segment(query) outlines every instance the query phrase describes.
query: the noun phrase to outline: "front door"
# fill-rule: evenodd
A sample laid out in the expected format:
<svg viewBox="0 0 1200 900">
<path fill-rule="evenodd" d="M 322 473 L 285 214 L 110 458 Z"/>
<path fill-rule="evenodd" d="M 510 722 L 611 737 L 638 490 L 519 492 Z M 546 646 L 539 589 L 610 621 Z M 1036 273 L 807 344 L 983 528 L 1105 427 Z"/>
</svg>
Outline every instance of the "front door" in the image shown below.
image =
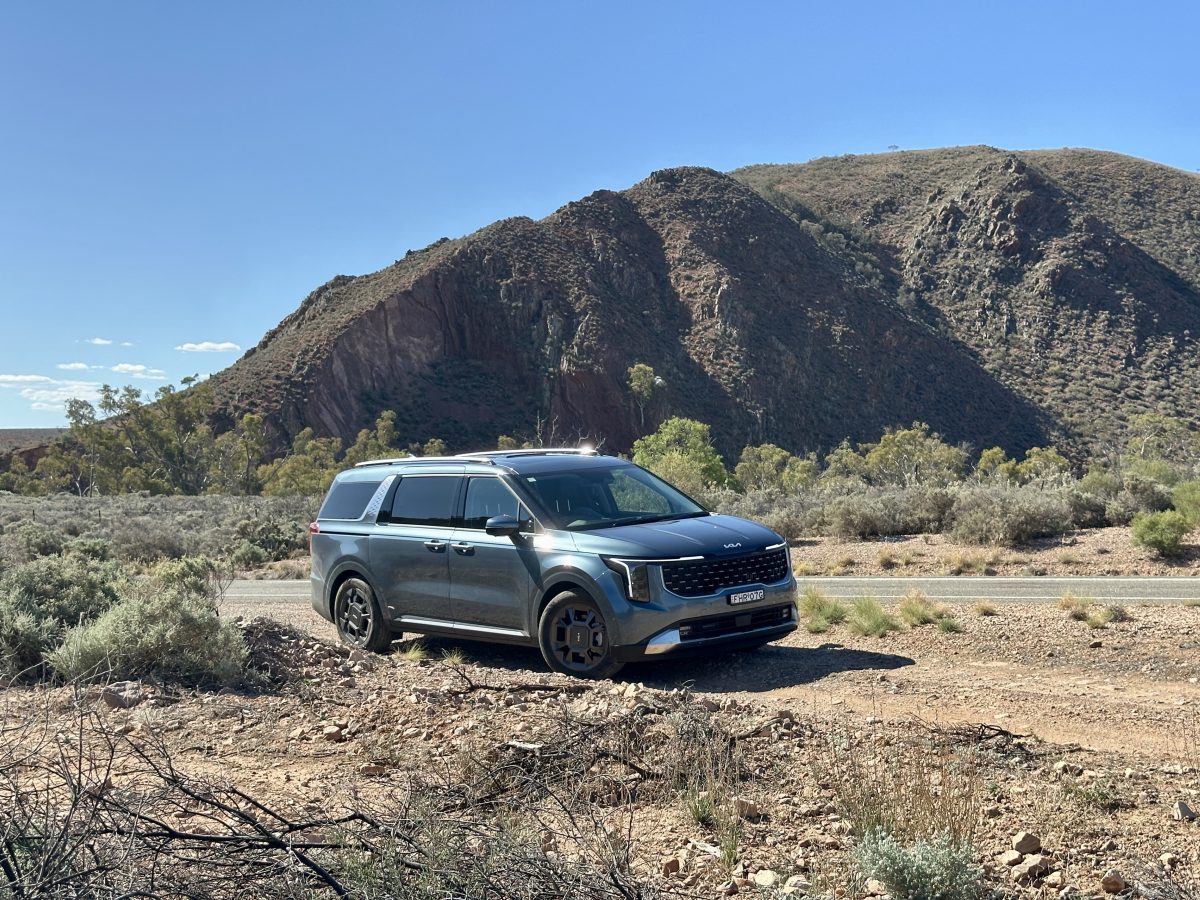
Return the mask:
<svg viewBox="0 0 1200 900">
<path fill-rule="evenodd" d="M 453 534 L 449 555 L 451 596 L 451 607 L 457 620 L 464 625 L 528 634 L 528 610 L 539 584 L 539 564 L 532 540 L 533 522 L 529 512 L 502 480 L 494 476 L 473 476 L 467 478 L 463 520 Z M 484 529 L 487 519 L 498 515 L 509 515 L 523 523 L 522 534 L 515 538 L 488 535 Z"/>
<path fill-rule="evenodd" d="M 453 537 L 453 514 L 462 480 L 461 474 L 402 475 L 393 493 L 390 507 L 383 512 L 369 542 L 370 566 L 384 606 L 384 614 L 401 631 L 405 619 L 432 620 L 428 624 L 448 624 L 451 619 L 449 588 L 450 543 Z"/>
</svg>

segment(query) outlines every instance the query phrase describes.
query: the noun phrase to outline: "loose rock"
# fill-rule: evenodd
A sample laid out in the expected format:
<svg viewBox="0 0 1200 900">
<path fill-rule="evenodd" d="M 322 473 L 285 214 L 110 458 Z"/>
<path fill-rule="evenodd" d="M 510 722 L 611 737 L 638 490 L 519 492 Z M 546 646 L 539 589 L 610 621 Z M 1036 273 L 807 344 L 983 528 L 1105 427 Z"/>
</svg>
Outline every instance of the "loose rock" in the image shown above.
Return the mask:
<svg viewBox="0 0 1200 900">
<path fill-rule="evenodd" d="M 1042 845 L 1039 837 L 1031 833 L 1024 831 L 1020 831 L 1013 837 L 1011 846 L 1013 850 L 1025 855 L 1038 853 L 1041 849 Z"/>
<path fill-rule="evenodd" d="M 1114 869 L 1109 869 L 1104 874 L 1101 880 L 1101 887 L 1104 892 L 1109 893 L 1118 893 L 1126 889 L 1127 885 L 1126 881 L 1119 871 Z"/>
</svg>

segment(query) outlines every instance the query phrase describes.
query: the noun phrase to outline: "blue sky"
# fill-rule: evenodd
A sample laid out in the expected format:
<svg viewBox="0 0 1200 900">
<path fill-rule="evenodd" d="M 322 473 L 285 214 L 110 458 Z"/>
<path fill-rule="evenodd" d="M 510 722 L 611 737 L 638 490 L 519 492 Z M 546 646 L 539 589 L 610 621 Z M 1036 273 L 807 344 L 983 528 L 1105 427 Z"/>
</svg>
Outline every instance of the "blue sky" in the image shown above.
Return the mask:
<svg viewBox="0 0 1200 900">
<path fill-rule="evenodd" d="M 1193 4 L 1004 3 L 421 2 L 1 2 L 0 11 L 0 427 L 57 426 L 64 396 L 92 396 L 100 382 L 155 387 L 225 367 L 332 275 L 370 272 L 442 236 L 458 236 L 510 215 L 540 217 L 596 188 L 624 188 L 658 168 L 695 163 L 725 169 L 758 162 L 798 162 L 825 155 L 983 143 L 1015 149 L 1082 146 L 1125 152 L 1191 171 L 1200 169 L 1200 86 L 1195 62 L 1200 6 Z"/>
</svg>

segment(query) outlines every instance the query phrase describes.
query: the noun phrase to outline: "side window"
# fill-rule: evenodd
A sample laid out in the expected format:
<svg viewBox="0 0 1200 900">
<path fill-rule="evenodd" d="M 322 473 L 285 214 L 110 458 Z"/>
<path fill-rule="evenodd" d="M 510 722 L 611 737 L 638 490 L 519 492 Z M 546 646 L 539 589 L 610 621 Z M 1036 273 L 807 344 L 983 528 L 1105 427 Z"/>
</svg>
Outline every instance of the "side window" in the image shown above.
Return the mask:
<svg viewBox="0 0 1200 900">
<path fill-rule="evenodd" d="M 463 528 L 483 530 L 489 518 L 500 515 L 511 516 L 524 524 L 532 521 L 529 512 L 504 483 L 496 477 L 487 476 L 470 478 L 467 483 Z"/>
<path fill-rule="evenodd" d="M 394 523 L 436 527 L 451 527 L 453 508 L 461 478 L 457 476 L 410 476 L 401 477 L 394 494 L 388 521 Z"/>
<path fill-rule="evenodd" d="M 319 519 L 358 520 L 381 483 L 381 479 L 368 481 L 346 481 L 334 483 L 318 514 Z"/>
</svg>

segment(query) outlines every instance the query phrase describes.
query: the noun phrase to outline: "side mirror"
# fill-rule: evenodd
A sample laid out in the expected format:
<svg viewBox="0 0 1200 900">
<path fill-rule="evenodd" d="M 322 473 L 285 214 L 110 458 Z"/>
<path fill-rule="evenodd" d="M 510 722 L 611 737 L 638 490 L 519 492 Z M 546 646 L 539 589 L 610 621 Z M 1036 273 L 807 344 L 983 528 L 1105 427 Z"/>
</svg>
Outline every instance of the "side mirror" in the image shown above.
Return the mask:
<svg viewBox="0 0 1200 900">
<path fill-rule="evenodd" d="M 485 524 L 485 531 L 488 535 L 495 536 L 499 536 L 512 537 L 518 534 L 521 526 L 517 519 L 507 515 L 498 515 L 488 519 Z"/>
</svg>

